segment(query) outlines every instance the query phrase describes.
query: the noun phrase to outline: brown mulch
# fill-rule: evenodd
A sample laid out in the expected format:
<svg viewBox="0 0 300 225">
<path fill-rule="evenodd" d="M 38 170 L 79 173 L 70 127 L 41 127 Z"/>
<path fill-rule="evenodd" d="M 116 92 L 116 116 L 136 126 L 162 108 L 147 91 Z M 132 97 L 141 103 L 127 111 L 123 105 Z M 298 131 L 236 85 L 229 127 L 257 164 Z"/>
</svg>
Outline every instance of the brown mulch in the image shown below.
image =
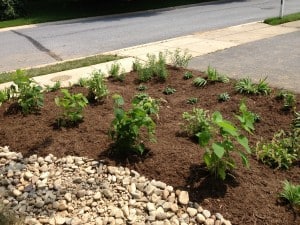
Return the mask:
<svg viewBox="0 0 300 225">
<path fill-rule="evenodd" d="M 165 83 L 152 81 L 145 84 L 148 88 L 146 92 L 153 98 L 164 99 L 161 104 L 156 129 L 156 143 L 145 143 L 150 152 L 143 159 L 133 158 L 125 160 L 115 159 L 109 156 L 109 150 L 112 143 L 108 135 L 110 124 L 113 119 L 113 103 L 111 95 L 117 92 L 123 96 L 127 105 L 137 91 L 138 84 L 134 72 L 128 74 L 124 83 L 108 81 L 110 95 L 102 104 L 90 105 L 84 111 L 85 120 L 76 127 L 57 129 L 55 123 L 60 111 L 54 103 L 54 99 L 60 92 L 46 93 L 44 106 L 39 114 L 23 116 L 20 112 L 14 112 L 13 108 L 10 103 L 4 103 L 0 108 L 0 146 L 8 145 L 12 151 L 22 152 L 25 157 L 34 154 L 44 156 L 50 153 L 59 157 L 67 155 L 85 156 L 96 159 L 103 159 L 112 165 L 123 165 L 136 170 L 147 177 L 163 181 L 177 188 L 188 190 L 192 201 L 196 201 L 205 208 L 215 212 L 219 212 L 234 224 L 252 225 L 257 224 L 273 225 L 278 224 L 285 225 L 300 224 L 300 216 L 295 214 L 289 208 L 278 203 L 278 194 L 282 189 L 282 181 L 288 180 L 294 183 L 299 183 L 300 177 L 300 168 L 298 164 L 289 170 L 274 170 L 258 162 L 254 156 L 249 157 L 251 168 L 247 169 L 238 164 L 238 168 L 234 172 L 234 178 L 230 177 L 224 182 L 217 181 L 209 176 L 203 165 L 202 157 L 204 150 L 189 138 L 183 135 L 181 129 L 182 113 L 196 107 L 204 108 L 211 112 L 219 110 L 225 118 L 238 122 L 233 114 L 238 113 L 238 107 L 241 100 L 245 99 L 249 110 L 261 115 L 261 121 L 255 125 L 255 131 L 253 135 L 247 135 L 252 147 L 262 138 L 270 140 L 275 132 L 281 129 L 288 130 L 293 116 L 293 112 L 286 112 L 282 110 L 282 102 L 275 99 L 276 90 L 273 90 L 271 96 L 244 96 L 235 92 L 233 86 L 234 81 L 227 84 L 219 83 L 209 84 L 202 88 L 197 88 L 192 85 L 192 79 L 186 80 L 182 79 L 184 71 L 169 68 L 169 77 Z M 217 96 L 223 92 L 228 92 L 232 98 L 227 102 L 217 102 Z M 174 94 L 165 96 L 162 92 L 167 85 L 177 90 Z M 81 92 L 87 95 L 87 89 L 80 87 L 72 87 L 71 91 L 75 93 Z M 198 97 L 198 103 L 194 105 L 187 104 L 187 99 L 191 97 Z M 193 71 L 194 75 L 205 76 L 198 71 Z M 299 101 L 296 106 L 299 110 Z M 300 99 L 299 93 L 296 99 Z"/>
</svg>

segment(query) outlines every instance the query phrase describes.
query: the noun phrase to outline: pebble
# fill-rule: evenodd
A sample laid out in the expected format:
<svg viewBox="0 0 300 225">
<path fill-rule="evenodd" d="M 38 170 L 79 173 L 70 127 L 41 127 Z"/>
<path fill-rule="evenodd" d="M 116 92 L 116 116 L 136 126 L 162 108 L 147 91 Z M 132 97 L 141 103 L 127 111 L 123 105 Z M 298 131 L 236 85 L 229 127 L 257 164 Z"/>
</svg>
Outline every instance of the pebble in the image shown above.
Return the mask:
<svg viewBox="0 0 300 225">
<path fill-rule="evenodd" d="M 79 225 L 83 224 L 94 225 L 121 225 L 125 224 L 140 225 L 194 225 L 198 224 L 217 225 L 231 225 L 230 221 L 224 219 L 220 212 L 214 215 L 197 204 L 189 202 L 189 195 L 187 191 L 174 190 L 174 188 L 161 181 L 149 180 L 135 171 L 122 167 L 107 166 L 103 163 L 85 158 L 69 156 L 59 159 L 50 154 L 44 158 L 33 155 L 28 158 L 23 158 L 22 154 L 10 152 L 7 147 L 0 148 L 0 155 L 1 169 L 5 172 L 1 183 L 0 200 L 4 205 L 15 209 L 15 213 L 24 215 L 24 225 Z"/>
</svg>

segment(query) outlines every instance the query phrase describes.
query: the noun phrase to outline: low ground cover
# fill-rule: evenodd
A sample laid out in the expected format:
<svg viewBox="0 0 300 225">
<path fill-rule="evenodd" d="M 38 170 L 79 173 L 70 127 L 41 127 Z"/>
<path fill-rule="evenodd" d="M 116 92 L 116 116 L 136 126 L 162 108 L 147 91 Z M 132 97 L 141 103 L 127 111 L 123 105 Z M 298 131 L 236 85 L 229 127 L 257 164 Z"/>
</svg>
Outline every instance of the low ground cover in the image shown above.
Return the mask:
<svg viewBox="0 0 300 225">
<path fill-rule="evenodd" d="M 214 76 L 196 71 L 189 71 L 169 66 L 161 74 L 168 74 L 163 79 L 157 74 L 145 82 L 140 81 L 139 70 L 128 73 L 122 80 L 108 79 L 105 86 L 105 95 L 101 95 L 101 101 L 93 101 L 84 107 L 80 121 L 66 126 L 57 126 L 57 119 L 63 115 L 64 107 L 56 107 L 55 99 L 64 97 L 60 90 L 44 93 L 43 107 L 32 114 L 23 114 L 15 100 L 4 102 L 0 108 L 0 146 L 9 145 L 11 150 L 21 152 L 26 156 L 34 154 L 42 155 L 53 154 L 59 157 L 67 155 L 84 156 L 96 159 L 102 159 L 112 165 L 123 165 L 131 168 L 150 178 L 163 181 L 175 187 L 189 191 L 191 200 L 212 211 L 218 211 L 235 224 L 299 224 L 300 218 L 286 207 L 278 200 L 283 188 L 282 182 L 286 180 L 294 184 L 299 184 L 300 171 L 299 156 L 289 165 L 289 169 L 272 168 L 262 163 L 255 153 L 257 141 L 271 141 L 275 133 L 282 129 L 287 133 L 291 131 L 291 126 L 299 133 L 299 119 L 294 113 L 300 105 L 299 101 L 295 101 L 292 107 L 286 109 L 284 99 L 278 97 L 279 89 L 269 89 L 265 81 L 257 85 L 226 79 L 211 79 L 218 74 L 210 68 Z M 79 94 L 88 97 L 92 89 L 90 82 L 81 82 L 88 87 L 74 86 L 67 89 L 70 94 Z M 123 145 L 125 140 L 134 136 L 138 138 L 133 140 L 125 147 L 133 149 L 133 154 L 127 154 L 125 158 L 113 153 Z M 185 123 L 185 117 L 190 121 L 196 121 L 193 116 L 200 114 L 199 128 Z M 194 85 L 194 80 L 189 77 L 200 78 L 206 81 L 204 85 Z M 252 94 L 247 93 L 248 87 L 261 90 Z M 166 88 L 177 90 L 166 93 Z M 153 142 L 147 137 L 150 131 Z M 130 131 L 132 135 L 126 136 L 126 131 Z M 295 99 L 299 99 L 300 95 L 294 94 Z M 243 161 L 249 168 L 241 166 Z M 211 175 L 216 173 L 221 179 Z M 222 93 L 224 101 L 219 100 Z M 193 75 L 187 77 L 187 71 Z M 252 153 L 248 153 L 248 145 Z M 128 122 L 134 118 L 134 123 Z M 201 137 L 199 142 L 196 137 Z M 103 80 L 99 83 L 103 86 Z"/>
<path fill-rule="evenodd" d="M 266 23 L 272 25 L 277 25 L 289 22 L 300 20 L 300 12 L 296 13 L 295 13 L 283 16 L 282 18 L 278 17 L 269 18 L 265 20 L 264 19 L 264 23 Z"/>
</svg>

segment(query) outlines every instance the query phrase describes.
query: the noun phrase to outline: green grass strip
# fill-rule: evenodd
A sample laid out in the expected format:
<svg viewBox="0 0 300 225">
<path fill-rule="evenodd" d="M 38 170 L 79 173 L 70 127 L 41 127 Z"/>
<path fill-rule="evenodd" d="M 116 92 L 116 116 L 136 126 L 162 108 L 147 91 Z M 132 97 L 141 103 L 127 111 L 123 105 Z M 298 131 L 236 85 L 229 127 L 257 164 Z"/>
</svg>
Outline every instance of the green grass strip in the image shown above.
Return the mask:
<svg viewBox="0 0 300 225">
<path fill-rule="evenodd" d="M 300 20 L 300 12 L 298 13 L 290 14 L 282 17 L 282 18 L 279 17 L 269 18 L 265 20 L 264 19 L 264 23 L 271 25 L 277 25 L 289 22 Z"/>
<path fill-rule="evenodd" d="M 83 67 L 98 64 L 107 62 L 123 58 L 115 55 L 98 55 L 96 56 L 92 56 L 82 59 L 73 60 L 46 66 L 42 67 L 28 69 L 24 70 L 25 74 L 29 77 L 33 77 L 54 73 L 69 70 Z M 0 73 L 0 83 L 4 83 L 7 82 L 12 81 L 15 75 L 15 72 L 2 72 L 4 73 Z"/>
</svg>

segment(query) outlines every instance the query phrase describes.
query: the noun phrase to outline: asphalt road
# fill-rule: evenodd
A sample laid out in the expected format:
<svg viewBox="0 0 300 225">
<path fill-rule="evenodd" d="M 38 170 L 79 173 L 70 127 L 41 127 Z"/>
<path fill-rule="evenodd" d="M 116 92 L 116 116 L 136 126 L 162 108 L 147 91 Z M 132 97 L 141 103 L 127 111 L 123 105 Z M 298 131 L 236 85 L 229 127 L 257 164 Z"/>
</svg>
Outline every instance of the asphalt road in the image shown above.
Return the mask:
<svg viewBox="0 0 300 225">
<path fill-rule="evenodd" d="M 203 71 L 205 71 L 209 65 L 217 69 L 221 73 L 225 74 L 232 78 L 251 77 L 255 82 L 267 77 L 267 81 L 272 86 L 288 89 L 300 93 L 300 31 L 290 33 L 245 44 L 235 47 L 216 52 L 203 56 L 197 57 L 192 59 L 189 65 L 189 68 L 197 69 Z"/>
<path fill-rule="evenodd" d="M 66 21 L 55 23 L 42 24 L 28 28 L 15 28 L 8 30 L 0 30 L 0 71 L 7 71 L 19 68 L 31 67 L 73 58 L 82 57 L 155 41 L 176 37 L 201 31 L 205 31 L 235 25 L 261 20 L 270 17 L 279 15 L 280 0 L 242 0 L 240 1 L 221 1 L 184 7 L 172 8 L 165 10 L 151 11 L 121 15 Z M 300 0 L 286 0 L 285 13 L 291 13 L 300 11 Z"/>
</svg>

